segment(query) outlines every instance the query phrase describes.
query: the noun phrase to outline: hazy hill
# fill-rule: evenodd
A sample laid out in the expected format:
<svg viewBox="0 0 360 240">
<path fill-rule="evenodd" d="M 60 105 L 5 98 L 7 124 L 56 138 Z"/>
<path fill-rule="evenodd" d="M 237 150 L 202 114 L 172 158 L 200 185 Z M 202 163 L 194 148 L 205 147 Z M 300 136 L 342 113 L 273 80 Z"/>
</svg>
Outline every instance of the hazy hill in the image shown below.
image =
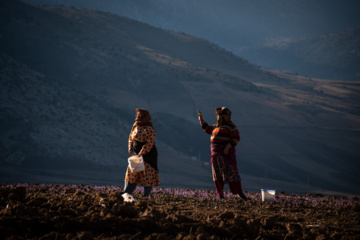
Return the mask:
<svg viewBox="0 0 360 240">
<path fill-rule="evenodd" d="M 296 1 L 278 0 L 271 1 L 263 0 L 248 1 L 244 0 L 227 0 L 223 1 L 213 0 L 185 0 L 181 1 L 173 0 L 125 0 L 121 1 L 113 0 L 102 1 L 100 5 L 97 0 L 26 0 L 26 1 L 39 4 L 63 5 L 94 9 L 111 12 L 147 23 L 154 26 L 169 30 L 191 34 L 208 40 L 258 65 L 297 73 L 311 77 L 323 77 L 333 79 L 359 80 L 358 71 L 351 66 L 359 66 L 358 51 L 359 45 L 358 41 L 359 35 L 339 34 L 339 32 L 360 26 L 360 20 L 359 16 L 360 6 L 359 1 L 353 0 L 342 1 L 336 0 Z M 283 52 L 267 46 L 275 44 L 288 45 L 288 41 L 297 42 Z M 298 56 L 299 52 L 308 56 Z M 299 40 L 304 38 L 309 40 Z"/>
<path fill-rule="evenodd" d="M 339 32 L 310 38 L 295 39 L 276 43 L 269 44 L 265 47 L 253 52 L 256 52 L 255 57 L 249 59 L 255 61 L 259 64 L 266 67 L 286 70 L 294 73 L 297 72 L 303 75 L 324 78 L 358 80 L 360 77 L 360 27 Z"/>
<path fill-rule="evenodd" d="M 241 131 L 241 142 L 238 148 L 238 163 L 245 189 L 259 189 L 265 187 L 301 192 L 323 192 L 327 190 L 345 192 L 359 193 L 357 173 L 359 169 L 359 82 L 354 82 L 314 79 L 261 69 L 209 42 L 192 36 L 163 30 L 123 17 L 108 13 L 64 7 L 36 7 L 16 1 L 1 0 L 0 4 L 1 100 L 1 171 L 2 181 L 36 181 L 49 182 L 122 184 L 126 163 L 126 143 L 133 119 L 135 108 L 142 107 L 150 110 L 156 130 L 162 184 L 170 186 L 212 187 L 210 169 L 202 163 L 209 161 L 209 137 L 202 132 L 198 123 L 196 111 L 201 110 L 210 124 L 215 122 L 214 107 L 227 106 L 233 111 L 233 119 Z M 192 161 L 195 156 L 202 161 Z"/>
</svg>

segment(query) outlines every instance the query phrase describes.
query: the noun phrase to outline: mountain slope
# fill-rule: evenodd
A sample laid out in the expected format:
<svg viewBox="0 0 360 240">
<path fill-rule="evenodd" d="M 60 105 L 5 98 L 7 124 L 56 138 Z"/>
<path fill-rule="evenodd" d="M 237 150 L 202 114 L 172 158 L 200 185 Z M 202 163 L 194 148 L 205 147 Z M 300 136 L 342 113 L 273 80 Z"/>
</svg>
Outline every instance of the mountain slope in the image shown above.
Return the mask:
<svg viewBox="0 0 360 240">
<path fill-rule="evenodd" d="M 116 175 L 116 185 L 120 181 L 118 172 L 125 172 L 127 138 L 133 121 L 135 108 L 142 107 L 150 110 L 156 131 L 162 184 L 174 186 L 211 187 L 211 171 L 203 162 L 209 162 L 209 136 L 202 132 L 197 119 L 196 111 L 200 109 L 209 125 L 215 122 L 214 107 L 227 106 L 233 111 L 232 118 L 240 129 L 241 141 L 237 148 L 239 169 L 246 189 L 269 187 L 300 191 L 322 191 L 359 192 L 357 179 L 359 151 L 359 82 L 334 81 L 309 78 L 258 68 L 211 43 L 192 36 L 158 29 L 142 23 L 108 13 L 65 7 L 36 7 L 16 1 L 2 1 L 0 3 L 1 28 L 0 49 L 2 54 L 1 95 L 2 122 L 6 124 L 2 132 L 2 164 L 16 171 L 20 169 L 33 169 L 25 175 L 34 178 L 44 163 L 47 171 L 39 181 L 96 182 L 106 179 L 113 184 Z M 79 166 L 90 167 L 97 179 L 88 180 L 89 173 L 73 174 L 74 169 L 82 170 Z M 64 162 L 72 170 L 51 169 L 60 162 Z M 5 181 L 14 181 L 15 177 L 1 175 Z M 191 161 L 196 157 L 199 161 Z"/>
<path fill-rule="evenodd" d="M 290 41 L 271 44 L 263 48 L 256 51 L 257 59 L 260 65 L 272 68 L 301 73 L 303 75 L 324 78 L 358 80 L 360 75 L 359 71 L 360 61 L 360 28 L 353 28 L 348 30 L 321 36 L 302 39 L 297 39 Z"/>
<path fill-rule="evenodd" d="M 111 12 L 147 23 L 160 28 L 191 34 L 208 40 L 258 65 L 288 71 L 295 72 L 313 77 L 319 77 L 343 79 L 359 79 L 355 68 L 341 69 L 334 68 L 334 61 L 329 64 L 320 59 L 296 58 L 291 52 L 285 53 L 265 48 L 270 43 L 286 43 L 288 38 L 297 41 L 306 38 L 318 38 L 323 35 L 327 35 L 332 38 L 332 34 L 349 29 L 360 26 L 360 19 L 358 15 L 360 5 L 358 1 L 350 0 L 343 2 L 336 0 L 328 0 L 308 1 L 296 0 L 292 1 L 282 0 L 271 1 L 263 0 L 250 1 L 186 0 L 181 1 L 171 0 L 166 1 L 160 0 L 125 0 L 120 2 L 115 0 L 108 0 L 99 5 L 97 0 L 90 1 L 76 0 L 25 0 L 36 4 L 65 5 Z M 339 62 L 345 61 L 349 64 L 358 66 L 358 60 L 347 54 L 337 56 L 333 55 L 330 59 Z M 308 53 L 313 56 L 314 40 L 305 42 L 299 51 Z M 352 46 L 351 38 L 343 42 L 337 48 L 348 48 Z M 335 50 L 331 46 L 322 51 L 321 55 L 325 55 Z M 340 38 L 336 35 L 333 40 Z"/>
<path fill-rule="evenodd" d="M 119 109 L 115 109 L 91 96 L 46 80 L 43 75 L 32 70 L 4 54 L 0 56 L 1 70 L 1 100 L 2 122 L 1 126 L 2 150 L 1 160 L 7 162 L 14 162 L 18 164 L 30 164 L 38 161 L 42 164 L 52 164 L 56 162 L 60 165 L 67 165 L 62 161 L 71 160 L 88 161 L 105 165 L 123 165 L 127 163 L 117 161 L 120 157 L 126 158 L 126 143 L 119 136 L 127 134 L 126 128 L 130 127 L 129 122 L 120 115 L 124 115 Z"/>
</svg>

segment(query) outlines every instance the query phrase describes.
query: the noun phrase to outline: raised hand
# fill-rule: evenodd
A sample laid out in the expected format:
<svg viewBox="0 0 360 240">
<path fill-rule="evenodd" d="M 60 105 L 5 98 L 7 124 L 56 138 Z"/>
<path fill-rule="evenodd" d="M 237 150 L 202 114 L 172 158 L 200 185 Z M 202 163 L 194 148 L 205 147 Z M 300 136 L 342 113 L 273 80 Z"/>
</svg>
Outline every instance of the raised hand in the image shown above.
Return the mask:
<svg viewBox="0 0 360 240">
<path fill-rule="evenodd" d="M 205 122 L 202 116 L 202 114 L 199 110 L 198 112 L 198 118 L 201 125 L 203 125 Z"/>
</svg>

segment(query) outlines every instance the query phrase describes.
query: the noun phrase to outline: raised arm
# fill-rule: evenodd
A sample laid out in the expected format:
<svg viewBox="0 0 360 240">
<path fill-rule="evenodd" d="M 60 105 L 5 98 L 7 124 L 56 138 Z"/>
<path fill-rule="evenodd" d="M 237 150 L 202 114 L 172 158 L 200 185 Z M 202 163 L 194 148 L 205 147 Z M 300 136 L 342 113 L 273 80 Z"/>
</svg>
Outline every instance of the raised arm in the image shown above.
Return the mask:
<svg viewBox="0 0 360 240">
<path fill-rule="evenodd" d="M 209 126 L 204 120 L 200 111 L 198 111 L 198 118 L 201 126 L 204 132 L 209 133 L 207 134 L 211 134 L 214 128 L 214 126 Z"/>
<path fill-rule="evenodd" d="M 201 126 L 205 123 L 204 118 L 203 120 L 202 114 L 199 110 L 198 112 L 198 118 Z"/>
</svg>

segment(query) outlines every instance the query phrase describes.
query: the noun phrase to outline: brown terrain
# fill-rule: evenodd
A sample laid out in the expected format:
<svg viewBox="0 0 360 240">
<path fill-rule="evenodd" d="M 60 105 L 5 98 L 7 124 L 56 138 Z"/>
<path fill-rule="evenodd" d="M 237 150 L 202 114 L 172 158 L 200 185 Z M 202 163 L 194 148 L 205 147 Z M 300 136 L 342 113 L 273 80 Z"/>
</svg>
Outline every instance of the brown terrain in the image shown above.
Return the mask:
<svg viewBox="0 0 360 240">
<path fill-rule="evenodd" d="M 153 239 L 303 239 L 360 239 L 360 199 L 356 197 L 324 196 L 320 194 L 295 195 L 282 192 L 276 193 L 274 202 L 262 202 L 260 193 L 245 192 L 249 200 L 244 201 L 226 192 L 224 200 L 219 200 L 213 190 L 201 190 L 170 188 L 155 188 L 150 198 L 142 197 L 142 189 L 138 188 L 134 193 L 135 202 L 124 202 L 121 196 L 121 187 L 111 186 L 59 185 L 28 184 L 8 185 L 3 184 L 0 188 L 0 239 Z"/>
</svg>

